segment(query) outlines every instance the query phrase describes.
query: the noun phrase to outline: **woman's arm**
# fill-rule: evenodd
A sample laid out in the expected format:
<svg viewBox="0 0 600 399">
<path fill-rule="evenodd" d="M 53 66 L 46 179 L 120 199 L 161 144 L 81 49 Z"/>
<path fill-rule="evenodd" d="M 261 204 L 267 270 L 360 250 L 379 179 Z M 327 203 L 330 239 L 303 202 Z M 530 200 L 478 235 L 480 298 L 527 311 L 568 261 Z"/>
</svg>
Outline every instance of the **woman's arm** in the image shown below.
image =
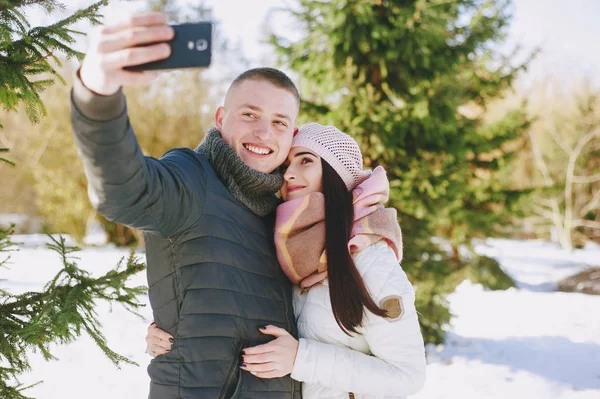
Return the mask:
<svg viewBox="0 0 600 399">
<path fill-rule="evenodd" d="M 424 386 L 426 365 L 424 344 L 414 303 L 415 297 L 414 290 L 402 268 L 398 265 L 394 252 L 386 245 L 376 244 L 355 257 L 355 262 L 375 302 L 381 307 L 390 310 L 386 319 L 367 312 L 363 321 L 363 326 L 359 331 L 368 343 L 372 356 L 347 348 L 306 339 L 301 339 L 292 375 L 294 379 L 309 383 L 315 383 L 349 392 L 366 394 L 404 396 L 414 394 Z"/>
<path fill-rule="evenodd" d="M 403 293 L 402 298 L 405 312 L 400 320 L 390 321 L 375 316 L 371 323 L 365 326 L 362 332 L 372 352 L 372 356 L 347 348 L 301 338 L 292 374 L 293 379 L 312 384 L 316 383 L 349 392 L 360 394 L 405 396 L 414 394 L 422 388 L 425 380 L 425 361 L 424 346 L 411 294 Z"/>
<path fill-rule="evenodd" d="M 358 267 L 364 270 L 363 278 L 371 293 L 376 292 L 373 298 L 380 306 L 390 310 L 388 319 L 367 313 L 359 330 L 369 345 L 372 356 L 348 348 L 303 338 L 297 341 L 277 327 L 267 326 L 265 333 L 276 337 L 275 341 L 245 350 L 243 368 L 259 377 L 266 378 L 280 377 L 291 373 L 293 379 L 307 383 L 321 385 L 353 393 L 393 396 L 413 395 L 424 386 L 426 366 L 424 344 L 414 303 L 414 291 L 406 275 L 398 264 L 392 249 L 382 245 L 383 250 L 354 259 Z"/>
</svg>

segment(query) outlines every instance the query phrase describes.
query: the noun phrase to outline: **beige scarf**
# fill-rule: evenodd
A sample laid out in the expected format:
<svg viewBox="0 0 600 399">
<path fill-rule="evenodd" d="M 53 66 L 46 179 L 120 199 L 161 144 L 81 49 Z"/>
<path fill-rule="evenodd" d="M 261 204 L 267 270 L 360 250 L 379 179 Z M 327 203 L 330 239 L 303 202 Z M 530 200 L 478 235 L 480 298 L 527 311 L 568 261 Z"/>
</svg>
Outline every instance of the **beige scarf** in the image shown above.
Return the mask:
<svg viewBox="0 0 600 399">
<path fill-rule="evenodd" d="M 275 232 L 275 241 L 278 259 L 283 270 L 290 280 L 304 288 L 311 287 L 327 278 L 327 263 L 325 251 L 325 206 L 323 194 L 316 192 L 300 198 L 283 203 L 278 207 Z M 382 167 L 378 167 L 368 178 L 353 191 L 354 221 L 348 246 L 350 253 L 355 253 L 381 240 L 385 240 L 394 251 L 398 260 L 402 259 L 402 240 L 400 227 L 397 221 L 397 211 L 392 208 L 386 208 L 382 205 L 389 197 L 389 183 Z"/>
</svg>

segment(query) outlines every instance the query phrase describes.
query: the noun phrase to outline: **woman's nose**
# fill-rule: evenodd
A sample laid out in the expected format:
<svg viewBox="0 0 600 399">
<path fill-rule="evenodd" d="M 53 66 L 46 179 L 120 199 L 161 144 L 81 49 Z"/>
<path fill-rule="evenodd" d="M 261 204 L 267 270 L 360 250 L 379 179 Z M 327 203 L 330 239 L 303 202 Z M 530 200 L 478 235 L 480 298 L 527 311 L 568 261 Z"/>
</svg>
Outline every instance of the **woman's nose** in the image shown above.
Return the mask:
<svg viewBox="0 0 600 399">
<path fill-rule="evenodd" d="M 286 170 L 285 174 L 284 172 L 284 178 L 286 181 L 290 181 L 295 179 L 295 175 L 291 167 L 289 167 Z"/>
</svg>

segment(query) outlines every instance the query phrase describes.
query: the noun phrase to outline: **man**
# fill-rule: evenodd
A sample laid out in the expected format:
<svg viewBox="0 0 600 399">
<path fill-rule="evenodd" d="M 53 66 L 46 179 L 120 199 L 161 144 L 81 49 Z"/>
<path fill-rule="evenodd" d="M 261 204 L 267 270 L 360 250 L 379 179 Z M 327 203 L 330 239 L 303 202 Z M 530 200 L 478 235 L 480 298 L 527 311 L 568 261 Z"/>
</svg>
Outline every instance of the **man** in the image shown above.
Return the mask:
<svg viewBox="0 0 600 399">
<path fill-rule="evenodd" d="M 299 108 L 299 93 L 289 78 L 279 71 L 267 68 L 247 71 L 232 83 L 223 105 L 216 111 L 215 124 L 197 149 L 174 149 L 158 160 L 143 156 L 128 120 L 122 86 L 148 84 L 157 74 L 126 71 L 123 67 L 163 59 L 169 56 L 169 46 L 164 43 L 174 36 L 164 15 L 153 13 L 133 17 L 128 23 L 102 29 L 83 61 L 72 91 L 72 121 L 75 138 L 88 180 L 90 199 L 97 210 L 111 220 L 143 230 L 145 234 L 149 295 L 156 324 L 174 337 L 173 350 L 152 360 L 148 370 L 151 380 L 150 399 L 189 398 L 300 398 L 300 384 L 287 377 L 263 381 L 246 372 L 240 372 L 240 357 L 243 348 L 266 342 L 258 328 L 274 323 L 296 336 L 291 299 L 291 286 L 278 265 L 273 244 L 272 214 L 278 203 L 275 195 L 283 181 L 278 169 L 289 153 Z"/>
</svg>

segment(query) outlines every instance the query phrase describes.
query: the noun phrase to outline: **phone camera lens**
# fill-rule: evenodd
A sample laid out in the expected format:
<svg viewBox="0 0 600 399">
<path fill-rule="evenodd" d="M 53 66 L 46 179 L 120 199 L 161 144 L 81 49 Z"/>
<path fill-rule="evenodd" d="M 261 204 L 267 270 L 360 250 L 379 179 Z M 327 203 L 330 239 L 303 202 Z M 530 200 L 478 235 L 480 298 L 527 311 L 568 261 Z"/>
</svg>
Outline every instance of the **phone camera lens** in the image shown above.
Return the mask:
<svg viewBox="0 0 600 399">
<path fill-rule="evenodd" d="M 196 41 L 196 47 L 197 51 L 204 51 L 208 48 L 208 44 L 207 40 L 203 39 L 200 39 Z"/>
</svg>

